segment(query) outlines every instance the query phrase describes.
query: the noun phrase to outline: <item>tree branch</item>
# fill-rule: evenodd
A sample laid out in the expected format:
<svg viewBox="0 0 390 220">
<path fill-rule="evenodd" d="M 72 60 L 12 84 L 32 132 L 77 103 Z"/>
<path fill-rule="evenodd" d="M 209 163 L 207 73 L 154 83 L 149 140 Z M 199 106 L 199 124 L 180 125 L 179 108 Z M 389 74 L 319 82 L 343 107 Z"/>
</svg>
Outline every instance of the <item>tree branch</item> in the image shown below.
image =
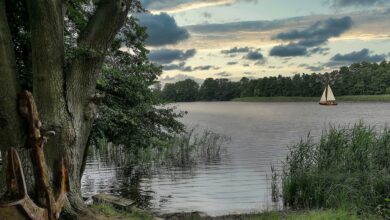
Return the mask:
<svg viewBox="0 0 390 220">
<path fill-rule="evenodd" d="M 73 59 L 66 77 L 66 82 L 67 100 L 69 111 L 73 118 L 77 136 L 76 141 L 81 161 L 87 144 L 89 135 L 95 115 L 96 111 L 95 105 L 92 101 L 95 95 L 96 83 L 97 78 L 102 66 L 105 57 L 116 35 L 124 23 L 131 8 L 132 0 L 101 0 L 98 5 L 94 14 L 90 19 L 84 30 L 82 31 L 78 40 L 78 48 L 81 52 Z"/>
</svg>

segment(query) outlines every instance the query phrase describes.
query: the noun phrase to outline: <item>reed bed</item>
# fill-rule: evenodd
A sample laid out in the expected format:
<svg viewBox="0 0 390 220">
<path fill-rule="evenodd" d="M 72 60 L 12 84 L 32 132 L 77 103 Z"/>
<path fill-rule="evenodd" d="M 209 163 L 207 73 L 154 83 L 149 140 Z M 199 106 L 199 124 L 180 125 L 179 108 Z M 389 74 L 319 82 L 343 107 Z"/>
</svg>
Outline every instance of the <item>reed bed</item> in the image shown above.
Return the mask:
<svg viewBox="0 0 390 220">
<path fill-rule="evenodd" d="M 166 147 L 158 154 L 163 156 L 160 159 L 164 164 L 169 166 L 186 167 L 190 167 L 200 163 L 208 163 L 218 161 L 221 159 L 221 153 L 225 150 L 224 145 L 231 139 L 227 137 L 208 130 L 206 130 L 200 133 L 196 133 L 194 128 L 189 131 L 181 134 L 173 138 L 172 142 Z"/>
<path fill-rule="evenodd" d="M 289 153 L 282 166 L 281 183 L 282 187 L 281 195 L 284 205 L 294 209 L 339 208 L 353 209 L 360 213 L 367 213 L 380 215 L 386 218 L 390 218 L 390 130 L 386 128 L 379 131 L 360 122 L 351 127 L 332 127 L 325 131 L 319 141 L 316 141 L 309 135 L 298 143 L 289 147 Z M 272 191 L 279 192 L 276 189 Z"/>
</svg>

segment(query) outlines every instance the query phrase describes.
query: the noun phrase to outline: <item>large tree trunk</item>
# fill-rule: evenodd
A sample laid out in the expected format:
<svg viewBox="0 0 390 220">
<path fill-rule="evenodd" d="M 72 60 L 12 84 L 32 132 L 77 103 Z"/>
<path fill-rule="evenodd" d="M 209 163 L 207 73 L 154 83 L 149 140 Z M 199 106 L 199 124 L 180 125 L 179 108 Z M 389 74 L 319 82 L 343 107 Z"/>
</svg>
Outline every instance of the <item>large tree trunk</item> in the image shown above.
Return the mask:
<svg viewBox="0 0 390 220">
<path fill-rule="evenodd" d="M 42 124 L 42 135 L 56 133 L 49 137 L 44 149 L 50 182 L 53 187 L 59 159 L 64 158 L 69 176 L 69 189 L 64 217 L 77 219 L 79 213 L 87 211 L 81 197 L 80 182 L 82 173 L 81 168 L 87 149 L 88 141 L 96 111 L 94 102 L 96 81 L 107 51 L 120 28 L 123 24 L 130 9 L 131 0 L 100 0 L 96 11 L 79 37 L 78 45 L 84 52 L 72 60 L 70 65 L 65 72 L 64 47 L 64 13 L 66 9 L 65 0 L 27 0 L 31 34 L 33 89 L 33 93 Z M 11 36 L 5 11 L 5 0 L 0 0 L 0 145 L 3 156 L 9 147 L 15 147 L 20 155 L 29 188 L 29 194 L 33 199 L 36 194 L 36 184 L 31 161 L 30 150 L 24 148 L 27 132 L 25 124 L 18 111 L 17 96 L 20 91 Z M 0 189 L 3 189 L 1 180 L 5 178 L 0 178 Z"/>
</svg>

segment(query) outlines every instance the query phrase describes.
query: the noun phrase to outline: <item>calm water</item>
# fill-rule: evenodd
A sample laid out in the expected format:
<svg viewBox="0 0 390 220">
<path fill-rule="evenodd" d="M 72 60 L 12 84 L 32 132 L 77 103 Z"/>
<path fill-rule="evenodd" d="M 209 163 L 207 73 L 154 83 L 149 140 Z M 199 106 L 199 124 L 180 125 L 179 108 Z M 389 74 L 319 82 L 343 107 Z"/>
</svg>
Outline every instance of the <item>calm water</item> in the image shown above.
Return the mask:
<svg viewBox="0 0 390 220">
<path fill-rule="evenodd" d="M 176 103 L 178 109 L 189 111 L 182 121 L 189 127 L 197 126 L 199 130 L 208 129 L 231 137 L 231 142 L 226 145 L 227 149 L 220 162 L 199 166 L 192 170 L 170 169 L 146 177 L 137 175 L 130 169 L 125 167 L 120 167 L 107 163 L 104 157 L 90 157 L 86 169 L 82 182 L 85 195 L 89 195 L 101 192 L 105 192 L 127 196 L 139 196 L 148 203 L 154 211 L 165 213 L 185 211 L 201 211 L 213 215 L 258 211 L 262 209 L 271 207 L 269 183 L 270 163 L 278 164 L 285 156 L 287 152 L 287 145 L 299 141 L 300 137 L 305 136 L 310 132 L 313 136 L 318 137 L 323 129 L 330 124 L 337 125 L 345 125 L 352 124 L 360 120 L 380 128 L 385 126 L 390 120 L 390 103 L 342 103 L 335 107 L 326 107 L 313 103 L 249 103 L 227 102 Z"/>
</svg>

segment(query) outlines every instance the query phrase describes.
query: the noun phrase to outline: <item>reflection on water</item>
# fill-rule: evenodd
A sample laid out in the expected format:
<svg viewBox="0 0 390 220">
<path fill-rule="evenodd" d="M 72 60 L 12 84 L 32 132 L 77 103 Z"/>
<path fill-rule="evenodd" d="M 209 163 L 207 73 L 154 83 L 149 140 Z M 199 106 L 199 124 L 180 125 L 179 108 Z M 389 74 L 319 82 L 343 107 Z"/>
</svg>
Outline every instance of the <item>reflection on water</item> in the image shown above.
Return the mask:
<svg viewBox="0 0 390 220">
<path fill-rule="evenodd" d="M 286 156 L 287 145 L 298 141 L 309 132 L 316 137 L 321 136 L 321 131 L 330 124 L 337 125 L 345 125 L 352 124 L 359 120 L 363 120 L 369 124 L 383 127 L 389 120 L 390 103 L 341 103 L 336 107 L 326 107 L 320 106 L 315 103 L 246 103 L 224 102 L 197 102 L 176 104 L 180 110 L 186 110 L 190 113 L 183 118 L 183 122 L 190 127 L 197 126 L 201 129 L 209 129 L 221 134 L 231 137 L 231 142 L 227 144 L 227 151 L 222 154 L 221 160 L 208 164 L 201 164 L 193 169 L 168 168 L 146 174 L 140 173 L 129 167 L 121 167 L 109 162 L 105 156 L 90 156 L 82 182 L 82 190 L 86 196 L 101 192 L 116 194 L 135 199 L 142 205 L 151 207 L 155 211 L 166 213 L 170 212 L 191 211 L 202 211 L 212 215 L 217 215 L 240 212 L 258 211 L 263 208 L 272 206 L 270 185 L 270 163 L 277 164 Z"/>
</svg>

